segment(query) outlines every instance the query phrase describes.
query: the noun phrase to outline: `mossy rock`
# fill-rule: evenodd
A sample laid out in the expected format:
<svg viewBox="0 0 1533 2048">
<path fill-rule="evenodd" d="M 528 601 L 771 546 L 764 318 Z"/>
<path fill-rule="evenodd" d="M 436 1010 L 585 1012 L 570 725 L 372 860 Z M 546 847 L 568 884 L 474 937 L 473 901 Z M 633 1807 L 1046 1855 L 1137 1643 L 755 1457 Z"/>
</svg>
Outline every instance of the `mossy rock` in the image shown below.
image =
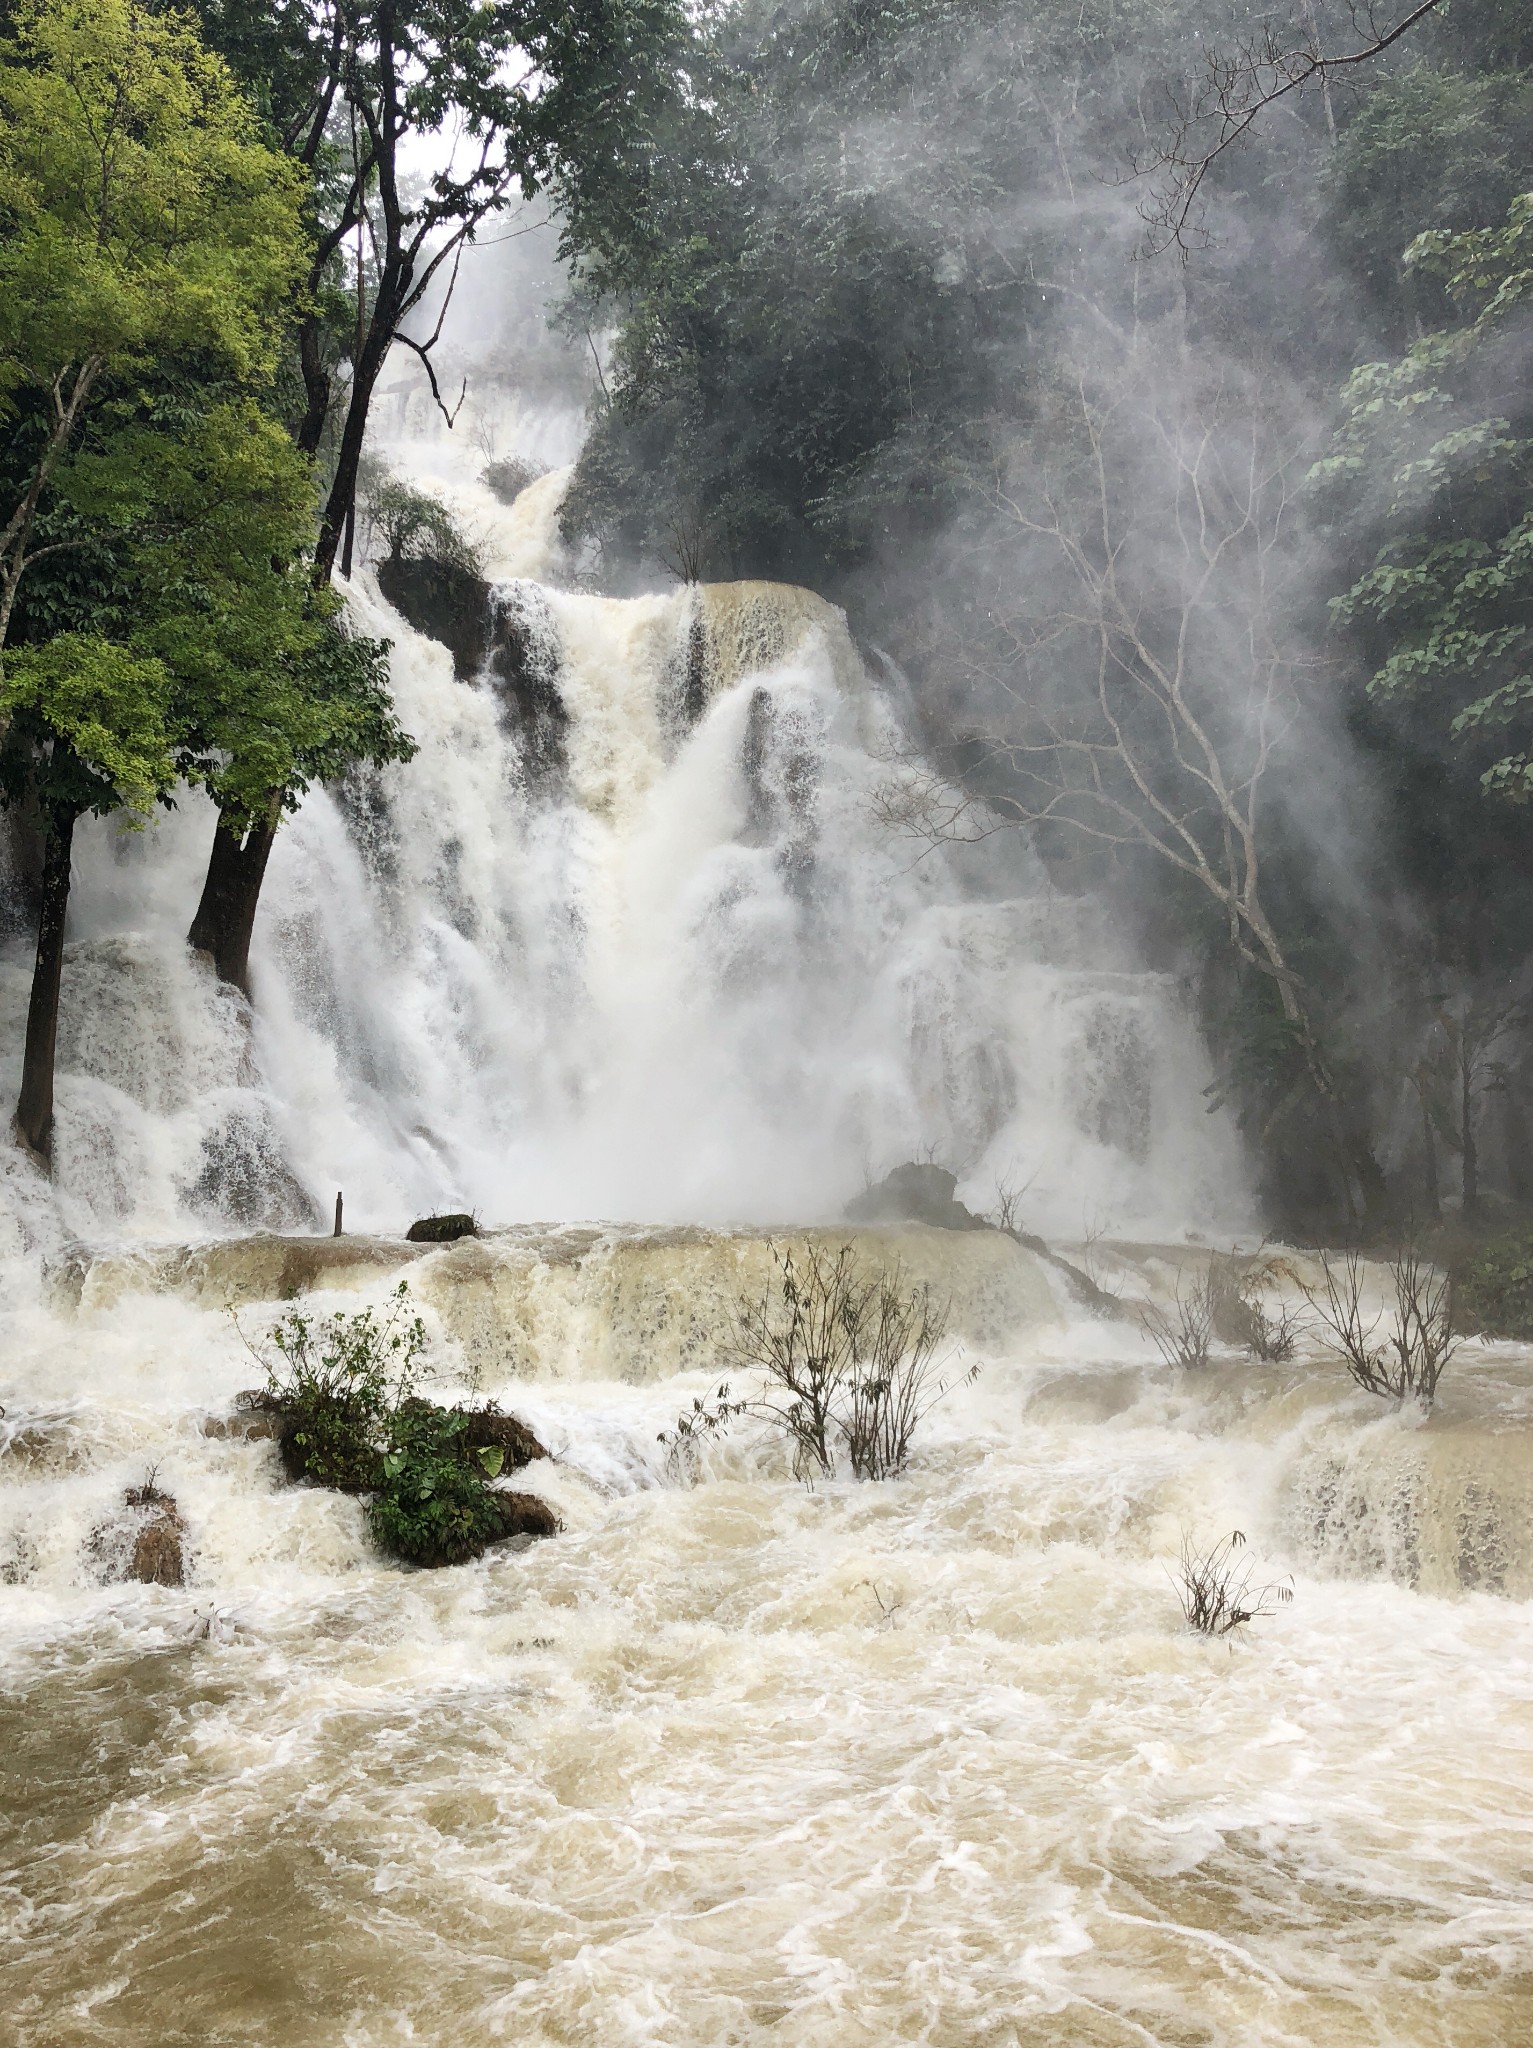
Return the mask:
<svg viewBox="0 0 1533 2048">
<path fill-rule="evenodd" d="M 477 1226 L 473 1215 L 464 1213 L 452 1213 L 421 1218 L 412 1224 L 406 1234 L 407 1242 L 426 1243 L 453 1242 L 465 1237 L 478 1236 Z"/>
<path fill-rule="evenodd" d="M 1525 1227 L 1499 1237 L 1454 1261 L 1451 1271 L 1454 1327 L 1465 1334 L 1533 1342 L 1533 1228 Z"/>
<path fill-rule="evenodd" d="M 489 584 L 462 565 L 430 557 L 389 557 L 377 563 L 377 583 L 390 604 L 419 632 L 449 648 L 458 679 L 471 681 L 483 666 L 489 643 Z"/>
<path fill-rule="evenodd" d="M 501 1471 L 510 1471 L 547 1457 L 547 1450 L 529 1427 L 518 1418 L 502 1412 L 492 1401 L 483 1408 L 457 1411 L 464 1416 L 465 1425 L 461 1439 L 465 1452 L 476 1459 L 481 1452 L 499 1450 L 502 1456 Z"/>
</svg>

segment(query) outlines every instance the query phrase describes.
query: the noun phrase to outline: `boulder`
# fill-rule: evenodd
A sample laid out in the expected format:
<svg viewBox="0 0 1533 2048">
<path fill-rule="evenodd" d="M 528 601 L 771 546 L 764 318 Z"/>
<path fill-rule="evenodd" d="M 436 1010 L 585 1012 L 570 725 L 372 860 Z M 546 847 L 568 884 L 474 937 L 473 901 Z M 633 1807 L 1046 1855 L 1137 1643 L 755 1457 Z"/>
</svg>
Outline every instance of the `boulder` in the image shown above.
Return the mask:
<svg viewBox="0 0 1533 2048">
<path fill-rule="evenodd" d="M 384 596 L 415 630 L 449 648 L 456 676 L 465 682 L 473 679 L 483 667 L 490 637 L 490 587 L 482 578 L 458 564 L 431 557 L 391 556 L 377 563 L 377 581 Z"/>
<path fill-rule="evenodd" d="M 548 1502 L 533 1494 L 509 1492 L 494 1492 L 491 1497 L 500 1515 L 503 1525 L 501 1540 L 516 1538 L 536 1539 L 554 1536 L 561 1532 L 563 1526 L 557 1514 Z"/>
<path fill-rule="evenodd" d="M 549 1456 L 546 1449 L 530 1428 L 518 1418 L 503 1412 L 492 1402 L 479 1409 L 461 1409 L 457 1411 L 465 1417 L 466 1425 L 461 1440 L 466 1452 L 474 1456 L 483 1450 L 500 1450 L 503 1456 L 502 1471 L 509 1471 Z"/>
<path fill-rule="evenodd" d="M 124 1512 L 93 1531 L 89 1547 L 108 1579 L 166 1586 L 182 1586 L 185 1576 L 185 1524 L 173 1497 L 157 1487 L 151 1473 L 140 1486 L 126 1488 L 122 1502 Z"/>
<path fill-rule="evenodd" d="M 464 1213 L 451 1213 L 426 1217 L 415 1221 L 406 1233 L 406 1242 L 444 1243 L 479 1235 L 473 1215 Z"/>
<path fill-rule="evenodd" d="M 481 481 L 502 503 L 509 506 L 534 482 L 547 473 L 544 466 L 528 458 L 512 455 L 491 460 L 480 473 Z"/>
<path fill-rule="evenodd" d="M 846 1204 L 845 1218 L 858 1223 L 913 1222 L 950 1230 L 977 1230 L 991 1227 L 955 1199 L 956 1175 L 935 1164 L 910 1162 L 895 1168 L 886 1177 Z"/>
</svg>

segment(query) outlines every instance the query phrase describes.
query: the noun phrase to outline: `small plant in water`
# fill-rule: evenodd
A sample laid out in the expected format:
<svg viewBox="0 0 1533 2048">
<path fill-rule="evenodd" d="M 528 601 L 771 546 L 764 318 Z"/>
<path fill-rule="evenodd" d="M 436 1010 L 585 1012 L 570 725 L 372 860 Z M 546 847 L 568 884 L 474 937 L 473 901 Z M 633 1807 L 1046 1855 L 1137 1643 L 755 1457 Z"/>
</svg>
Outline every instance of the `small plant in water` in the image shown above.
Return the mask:
<svg viewBox="0 0 1533 2048">
<path fill-rule="evenodd" d="M 1247 1538 L 1238 1529 L 1205 1551 L 1199 1551 L 1185 1535 L 1174 1580 L 1186 1622 L 1196 1633 L 1220 1638 L 1292 1601 L 1292 1586 L 1285 1581 L 1254 1585 L 1254 1565 L 1242 1555 Z"/>
<path fill-rule="evenodd" d="M 1141 1325 L 1169 1366 L 1184 1369 L 1202 1368 L 1208 1364 L 1213 1335 L 1214 1293 L 1210 1275 L 1191 1282 L 1179 1272 L 1173 1303 L 1169 1311 L 1153 1305 L 1141 1312 Z"/>
<path fill-rule="evenodd" d="M 1410 1248 L 1404 1249 L 1390 1265 L 1395 1305 L 1382 1342 L 1376 1342 L 1383 1314 L 1368 1317 L 1364 1308 L 1365 1266 L 1359 1254 L 1350 1250 L 1339 1260 L 1322 1253 L 1323 1286 L 1308 1292 L 1321 1323 L 1330 1332 L 1354 1381 L 1365 1390 L 1400 1403 L 1413 1399 L 1426 1409 L 1432 1407 L 1440 1378 L 1458 1347 L 1452 1329 L 1451 1280 Z"/>
<path fill-rule="evenodd" d="M 418 1313 L 413 1315 L 407 1283 L 400 1282 L 381 1317 L 372 1307 L 317 1318 L 291 1308 L 268 1333 L 277 1357 L 269 1357 L 239 1333 L 267 1374 L 263 1400 L 285 1418 L 280 1447 L 288 1472 L 346 1492 L 369 1491 L 380 1483 L 390 1414 L 413 1397 L 424 1376 L 425 1326 Z"/>
<path fill-rule="evenodd" d="M 658 1431 L 657 1440 L 665 1448 L 667 1469 L 674 1480 L 693 1485 L 698 1478 L 700 1451 L 705 1443 L 722 1437 L 733 1419 L 746 1411 L 749 1403 L 731 1400 L 728 1382 L 722 1382 L 711 1397 L 694 1397 L 690 1410 L 679 1415 L 673 1429 Z"/>
<path fill-rule="evenodd" d="M 765 1377 L 765 1392 L 749 1406 L 789 1437 L 799 1478 L 833 1477 L 843 1448 L 857 1479 L 885 1479 L 905 1469 L 918 1423 L 949 1391 L 937 1354 L 946 1332 L 948 1312 L 924 1285 L 905 1290 L 899 1264 L 865 1276 L 850 1245 L 833 1255 L 813 1245 L 799 1258 L 774 1252 L 779 1280 L 759 1302 L 741 1302 L 738 1356 Z"/>
<path fill-rule="evenodd" d="M 1295 1279 L 1289 1263 L 1278 1257 L 1243 1257 L 1233 1251 L 1228 1257 L 1216 1257 L 1209 1267 L 1208 1288 L 1213 1334 L 1226 1342 L 1238 1344 L 1262 1362 L 1286 1362 L 1292 1358 L 1307 1323 L 1302 1309 L 1279 1298 L 1274 1307 L 1268 1307 L 1267 1291 L 1283 1279 Z"/>
</svg>

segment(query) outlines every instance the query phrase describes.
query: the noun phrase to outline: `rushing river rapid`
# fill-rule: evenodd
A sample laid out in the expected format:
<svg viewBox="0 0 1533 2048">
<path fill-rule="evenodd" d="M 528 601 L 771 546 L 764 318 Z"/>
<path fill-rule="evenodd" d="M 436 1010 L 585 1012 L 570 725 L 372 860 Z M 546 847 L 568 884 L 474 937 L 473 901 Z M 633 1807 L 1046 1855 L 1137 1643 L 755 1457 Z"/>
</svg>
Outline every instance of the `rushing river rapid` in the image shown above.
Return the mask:
<svg viewBox="0 0 1533 2048">
<path fill-rule="evenodd" d="M 613 602 L 574 588 L 553 539 L 557 476 L 501 510 L 465 476 L 457 499 L 481 520 L 506 668 L 464 675 L 358 574 L 353 616 L 394 640 L 398 705 L 422 752 L 410 766 L 311 797 L 279 838 L 254 953 L 250 1012 L 183 948 L 210 822 L 194 800 L 137 837 L 83 828 L 63 1001 L 56 1184 L 9 1158 L 0 1177 L 0 2040 L 19 2048 L 394 2048 L 640 2048 L 971 2048 L 1498 2048 L 1533 2037 L 1533 1358 L 1512 1346 L 1465 1345 L 1429 1422 L 1358 1394 L 1312 1333 L 1289 1365 L 1220 1350 L 1201 1373 L 1165 1366 L 1138 1316 L 1253 1222 L 1234 1133 L 1204 1110 L 1204 1061 L 1180 996 L 1019 851 L 921 856 L 878 831 L 874 793 L 909 730 L 898 677 L 809 594 L 741 584 Z M 516 1477 L 562 1518 L 558 1537 L 429 1573 L 383 1561 L 356 1499 L 283 1480 L 275 1446 L 231 1425 L 277 1316 L 381 1303 L 403 1277 L 426 1322 L 434 1393 L 498 1398 L 550 1452 Z M 747 1415 L 679 1467 L 658 1437 L 727 1377 L 738 1312 L 811 1225 L 951 1300 L 951 1387 L 897 1481 L 799 1483 L 770 1427 Z M 1105 1300 L 1010 1234 L 837 1222 L 863 1183 L 921 1157 L 948 1162 L 976 1211 L 1012 1189 L 1026 1225 L 1070 1240 Z M 1178 1553 L 1242 1530 L 1257 1574 L 1294 1597 L 1221 1642 L 1188 1631 L 1173 1580 Z M 123 1583 L 124 1493 L 152 1472 L 185 1521 L 185 1584 Z M 0 961 L 0 1081 L 13 1089 L 28 966 L 23 932 Z M 404 1242 L 413 1214 L 476 1208 L 486 1234 L 442 1249 Z M 356 1235 L 318 1235 L 337 1187 Z"/>
</svg>

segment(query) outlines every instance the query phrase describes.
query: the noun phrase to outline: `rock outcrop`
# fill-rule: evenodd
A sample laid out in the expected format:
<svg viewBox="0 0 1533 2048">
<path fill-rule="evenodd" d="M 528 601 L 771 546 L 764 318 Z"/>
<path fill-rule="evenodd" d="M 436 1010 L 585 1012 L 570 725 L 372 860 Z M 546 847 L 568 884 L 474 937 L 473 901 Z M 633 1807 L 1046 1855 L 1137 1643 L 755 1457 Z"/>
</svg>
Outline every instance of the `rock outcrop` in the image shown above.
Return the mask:
<svg viewBox="0 0 1533 2048">
<path fill-rule="evenodd" d="M 845 1206 L 847 1219 L 862 1223 L 916 1222 L 947 1230 L 984 1230 L 991 1226 L 956 1200 L 956 1176 L 938 1165 L 912 1162 L 899 1166 Z"/>
</svg>

